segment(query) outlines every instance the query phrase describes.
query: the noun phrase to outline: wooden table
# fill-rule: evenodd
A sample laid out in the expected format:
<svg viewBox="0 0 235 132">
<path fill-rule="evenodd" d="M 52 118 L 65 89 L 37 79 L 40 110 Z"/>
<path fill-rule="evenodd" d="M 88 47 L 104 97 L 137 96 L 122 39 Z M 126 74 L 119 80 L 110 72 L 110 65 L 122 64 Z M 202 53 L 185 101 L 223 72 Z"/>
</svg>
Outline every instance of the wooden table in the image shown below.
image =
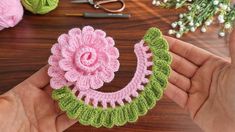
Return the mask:
<svg viewBox="0 0 235 132">
<path fill-rule="evenodd" d="M 136 66 L 136 58 L 133 51 L 133 45 L 141 39 L 149 27 L 158 27 L 166 34 L 170 27 L 170 23 L 177 19 L 178 14 L 185 11 L 183 10 L 171 10 L 155 8 L 151 4 L 151 0 L 126 0 L 127 8 L 124 12 L 132 14 L 132 18 L 128 20 L 129 19 L 88 19 L 72 17 L 65 17 L 64 13 L 77 13 L 87 11 L 103 12 L 99 10 L 94 10 L 90 5 L 76 5 L 70 4 L 68 0 L 61 0 L 58 8 L 54 11 L 44 16 L 36 15 L 26 12 L 22 22 L 14 28 L 4 30 L 0 32 L 0 85 L 1 83 L 0 93 L 3 93 L 22 81 L 38 70 L 41 67 L 47 64 L 47 60 L 50 54 L 50 48 L 56 41 L 58 36 L 63 33 L 74 27 L 82 27 L 86 25 L 91 25 L 97 28 L 105 30 L 107 34 L 113 37 L 116 41 L 116 45 L 120 50 L 120 55 L 121 66 L 115 77 L 114 81 L 110 84 L 105 85 L 102 91 L 115 91 L 125 86 L 132 79 Z M 112 129 L 104 129 L 106 128 L 97 129 L 77 124 L 67 130 L 67 132 L 104 131 L 123 131 L 148 132 L 152 131 L 157 132 L 196 132 L 201 131 L 191 120 L 185 111 L 180 108 L 165 96 L 161 101 L 157 103 L 157 107 L 148 112 L 147 116 L 140 117 L 137 123 L 133 124 L 129 124 L 123 127 L 116 127 Z M 224 57 L 228 56 L 227 44 L 227 39 L 218 38 L 217 34 L 218 30 L 214 27 L 218 26 L 214 24 L 207 33 L 203 34 L 199 32 L 187 34 L 182 39 L 204 49 Z"/>
</svg>

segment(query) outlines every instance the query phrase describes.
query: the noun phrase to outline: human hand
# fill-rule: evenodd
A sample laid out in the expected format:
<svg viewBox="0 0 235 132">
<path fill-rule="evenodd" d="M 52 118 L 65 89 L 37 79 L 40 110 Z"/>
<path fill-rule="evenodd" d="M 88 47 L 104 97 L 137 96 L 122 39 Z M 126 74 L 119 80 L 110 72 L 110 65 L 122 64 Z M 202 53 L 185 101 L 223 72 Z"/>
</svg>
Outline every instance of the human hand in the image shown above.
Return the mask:
<svg viewBox="0 0 235 132">
<path fill-rule="evenodd" d="M 235 130 L 235 63 L 235 31 L 232 32 L 230 39 L 230 48 L 231 62 L 192 45 L 170 37 L 166 37 L 169 43 L 173 58 L 172 66 L 172 70 L 168 86 L 165 92 L 167 96 L 183 108 L 187 110 L 194 122 L 206 132 L 230 132 Z"/>
<path fill-rule="evenodd" d="M 49 78 L 47 72 L 48 66 L 45 66 L 36 73 L 26 80 L 18 85 L 14 88 L 8 92 L 0 96 L 0 130 L 6 132 L 16 132 L 14 131 L 23 132 L 36 132 L 34 131 L 43 132 L 59 132 L 63 131 L 75 123 L 76 121 L 68 119 L 65 113 L 61 112 L 57 106 L 55 101 L 51 100 L 51 94 L 52 90 L 49 84 Z"/>
</svg>

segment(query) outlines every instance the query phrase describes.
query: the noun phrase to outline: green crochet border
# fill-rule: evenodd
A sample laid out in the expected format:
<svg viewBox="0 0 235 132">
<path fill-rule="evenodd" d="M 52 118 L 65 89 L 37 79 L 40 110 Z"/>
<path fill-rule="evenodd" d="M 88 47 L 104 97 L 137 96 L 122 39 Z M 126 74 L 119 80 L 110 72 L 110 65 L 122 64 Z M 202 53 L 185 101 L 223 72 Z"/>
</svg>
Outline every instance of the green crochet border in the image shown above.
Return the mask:
<svg viewBox="0 0 235 132">
<path fill-rule="evenodd" d="M 150 28 L 144 37 L 145 42 L 149 44 L 150 49 L 153 54 L 153 60 L 154 64 L 152 68 L 153 73 L 149 79 L 149 83 L 145 87 L 143 91 L 139 93 L 139 96 L 123 106 L 119 106 L 115 108 L 110 108 L 104 109 L 100 107 L 95 108 L 90 105 L 86 105 L 83 101 L 77 99 L 71 90 L 67 87 L 56 90 L 53 91 L 52 96 L 53 99 L 58 101 L 60 109 L 63 111 L 65 111 L 70 119 L 77 119 L 81 124 L 86 125 L 90 125 L 97 128 L 102 127 L 112 128 L 114 126 L 122 126 L 128 122 L 136 122 L 139 116 L 145 115 L 149 109 L 151 109 L 155 106 L 157 101 L 161 99 L 164 90 L 167 84 L 170 71 L 171 57 L 168 50 L 169 49 L 167 41 L 164 39 L 160 30 L 156 28 Z"/>
</svg>

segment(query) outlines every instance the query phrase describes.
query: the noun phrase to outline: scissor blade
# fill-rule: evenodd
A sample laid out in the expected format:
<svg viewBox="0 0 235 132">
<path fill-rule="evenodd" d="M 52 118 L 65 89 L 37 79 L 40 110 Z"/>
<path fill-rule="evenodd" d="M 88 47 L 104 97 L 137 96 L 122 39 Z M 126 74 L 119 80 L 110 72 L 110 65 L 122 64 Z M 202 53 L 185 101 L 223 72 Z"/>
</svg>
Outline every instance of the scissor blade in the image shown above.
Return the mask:
<svg viewBox="0 0 235 132">
<path fill-rule="evenodd" d="M 90 3 L 90 0 L 72 0 L 71 3 L 76 3 L 80 4 L 85 3 Z"/>
</svg>

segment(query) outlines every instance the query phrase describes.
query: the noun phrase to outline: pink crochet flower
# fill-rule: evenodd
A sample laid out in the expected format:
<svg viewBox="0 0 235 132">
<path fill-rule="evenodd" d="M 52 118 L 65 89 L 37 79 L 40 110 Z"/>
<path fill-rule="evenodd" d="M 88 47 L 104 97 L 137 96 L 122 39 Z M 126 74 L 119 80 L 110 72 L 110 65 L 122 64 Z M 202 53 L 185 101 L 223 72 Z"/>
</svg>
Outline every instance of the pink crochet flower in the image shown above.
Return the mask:
<svg viewBox="0 0 235 132">
<path fill-rule="evenodd" d="M 111 82 L 114 77 L 114 72 L 118 71 L 120 64 L 118 60 L 119 54 L 118 49 L 114 47 L 115 44 L 113 39 L 110 37 L 106 37 L 106 33 L 101 30 L 94 30 L 91 26 L 87 26 L 82 29 L 82 31 L 78 28 L 71 29 L 68 34 L 62 34 L 58 39 L 58 43 L 54 44 L 51 50 L 52 54 L 48 61 L 50 65 L 48 72 L 49 76 L 52 77 L 50 83 L 52 88 L 57 89 L 61 88 L 64 86 L 73 86 L 79 90 L 86 90 L 90 88 L 97 89 L 103 86 L 104 82 Z"/>
</svg>

